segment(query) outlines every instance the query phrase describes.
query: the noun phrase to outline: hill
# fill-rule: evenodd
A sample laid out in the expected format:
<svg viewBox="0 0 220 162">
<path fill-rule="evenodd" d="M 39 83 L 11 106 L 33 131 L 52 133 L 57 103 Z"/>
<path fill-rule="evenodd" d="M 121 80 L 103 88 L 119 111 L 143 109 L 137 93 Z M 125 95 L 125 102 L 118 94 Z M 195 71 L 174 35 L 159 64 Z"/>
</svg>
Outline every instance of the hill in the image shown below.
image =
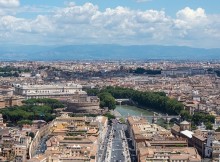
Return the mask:
<svg viewBox="0 0 220 162">
<path fill-rule="evenodd" d="M 132 45 L 128 46 L 116 45 L 77 45 L 55 46 L 48 46 L 26 45 L 9 45 L 5 46 L 1 45 L 0 48 L 0 61 L 10 61 L 35 60 L 44 61 L 67 60 L 106 60 L 104 59 L 113 60 L 149 60 L 153 59 L 172 60 L 220 60 L 220 49 L 211 49 L 195 48 L 180 46 L 171 46 L 149 45 Z"/>
</svg>

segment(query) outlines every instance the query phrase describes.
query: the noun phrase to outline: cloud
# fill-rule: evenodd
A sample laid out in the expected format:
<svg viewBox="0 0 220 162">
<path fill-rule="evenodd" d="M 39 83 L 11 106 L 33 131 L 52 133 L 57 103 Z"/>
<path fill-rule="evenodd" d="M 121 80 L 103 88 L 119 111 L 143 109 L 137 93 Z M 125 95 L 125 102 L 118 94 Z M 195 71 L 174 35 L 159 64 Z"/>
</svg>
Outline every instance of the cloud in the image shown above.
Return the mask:
<svg viewBox="0 0 220 162">
<path fill-rule="evenodd" d="M 176 32 L 179 37 L 185 40 L 191 40 L 190 43 L 192 43 L 192 41 L 198 41 L 204 39 L 205 37 L 209 37 L 207 34 L 207 29 L 211 27 L 215 22 L 211 20 L 212 21 L 208 20 L 211 18 L 211 15 L 207 15 L 205 12 L 205 10 L 201 8 L 196 8 L 198 9 L 194 10 L 188 7 L 185 8 L 181 10 L 176 13 L 176 19 L 174 19 L 174 26 L 173 30 Z"/>
<path fill-rule="evenodd" d="M 185 8 L 177 12 L 176 17 L 177 15 L 177 18 L 185 20 L 195 20 L 207 18 L 206 14 L 204 9 L 200 8 L 198 8 L 195 10 L 192 9 L 188 7 Z"/>
<path fill-rule="evenodd" d="M 86 3 L 82 6 L 78 6 L 73 3 L 70 3 L 68 7 L 57 10 L 54 16 L 55 20 L 59 22 L 71 24 L 74 23 L 87 23 L 91 20 L 92 16 L 96 14 L 98 11 L 98 6 L 96 6 L 90 3 Z"/>
<path fill-rule="evenodd" d="M 17 18 L 13 16 L 3 16 L 0 20 L 0 28 L 1 30 L 5 30 L 7 32 L 17 32 L 15 31 L 22 32 L 29 32 L 30 30 L 29 21 L 28 23 L 25 19 Z"/>
<path fill-rule="evenodd" d="M 176 17 L 172 17 L 162 10 L 147 10 L 143 11 L 139 10 L 133 10 L 129 8 L 120 6 L 113 8 L 107 8 L 104 10 L 100 10 L 98 6 L 91 3 L 86 3 L 82 5 L 77 5 L 74 3 L 69 3 L 66 7 L 54 9 L 54 8 L 49 12 L 39 14 L 36 18 L 28 19 L 15 17 L 17 15 L 3 15 L 0 19 L 0 41 L 18 43 L 22 40 L 30 44 L 80 44 L 99 43 L 130 44 L 151 44 L 174 45 L 182 45 L 208 47 L 220 47 L 218 43 L 220 39 L 220 15 L 207 15 L 204 9 L 200 8 L 194 9 L 187 7 L 176 12 Z"/>
<path fill-rule="evenodd" d="M 20 1 L 18 0 L 0 0 L 0 7 L 12 8 L 17 7 L 20 5 Z"/>
<path fill-rule="evenodd" d="M 19 9 L 20 3 L 20 1 L 18 0 L 0 0 L 0 16 L 9 15 L 14 15 L 16 14 L 18 9 Z"/>
</svg>

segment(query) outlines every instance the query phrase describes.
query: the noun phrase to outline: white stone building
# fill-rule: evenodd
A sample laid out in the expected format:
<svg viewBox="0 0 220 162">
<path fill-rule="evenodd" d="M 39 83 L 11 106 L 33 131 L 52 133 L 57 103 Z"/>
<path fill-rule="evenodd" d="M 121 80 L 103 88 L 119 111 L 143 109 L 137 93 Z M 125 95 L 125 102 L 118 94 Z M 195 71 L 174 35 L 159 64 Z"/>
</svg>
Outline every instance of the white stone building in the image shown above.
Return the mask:
<svg viewBox="0 0 220 162">
<path fill-rule="evenodd" d="M 68 83 L 66 84 L 62 84 L 38 85 L 22 85 L 18 84 L 14 85 L 15 89 L 14 91 L 15 95 L 20 95 L 25 97 L 25 99 L 36 98 L 53 98 L 66 97 L 79 94 L 86 94 L 86 92 L 84 91 L 82 91 L 82 86 L 77 84 L 72 83 Z"/>
</svg>

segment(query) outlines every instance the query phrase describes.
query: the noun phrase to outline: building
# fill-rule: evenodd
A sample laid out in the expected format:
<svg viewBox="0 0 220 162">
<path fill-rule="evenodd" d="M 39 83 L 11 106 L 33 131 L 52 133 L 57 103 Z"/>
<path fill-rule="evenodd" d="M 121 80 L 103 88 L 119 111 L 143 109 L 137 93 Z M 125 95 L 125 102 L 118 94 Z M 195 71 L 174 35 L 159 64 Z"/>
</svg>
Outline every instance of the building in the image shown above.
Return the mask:
<svg viewBox="0 0 220 162">
<path fill-rule="evenodd" d="M 134 117 L 130 116 L 127 119 L 127 129 L 130 137 L 132 141 L 132 144 L 134 147 L 136 151 L 136 146 L 137 148 L 136 143 L 139 142 L 144 142 L 145 140 L 146 139 L 142 136 L 140 134 L 138 138 L 138 132 L 137 134 L 134 130 L 134 127 L 137 127 L 141 125 L 148 124 L 149 124 L 147 120 L 143 118 L 138 117 Z M 142 138 L 144 139 L 141 139 Z"/>
<path fill-rule="evenodd" d="M 191 130 L 191 126 L 189 122 L 185 121 L 182 121 L 178 127 L 178 125 L 174 125 L 171 129 L 171 131 L 174 136 L 183 138 L 187 139 L 188 143 L 189 146 L 194 147 L 196 148 L 199 154 L 203 157 L 211 157 L 211 152 L 212 150 L 210 144 L 212 140 L 211 138 L 212 138 L 210 134 L 209 136 L 209 132 L 202 132 L 201 130 L 197 130 L 193 132 L 189 130 Z"/>
<path fill-rule="evenodd" d="M 74 95 L 79 94 L 86 94 L 86 92 L 84 91 L 82 91 L 82 86 L 77 84 L 72 83 L 68 83 L 66 84 L 62 84 L 38 85 L 27 85 L 23 84 L 23 85 L 18 84 L 14 85 L 15 90 L 14 91 L 15 94 L 18 95 L 25 97 L 25 99 L 36 98 L 58 98 L 56 99 L 63 98 L 67 98 Z"/>
<path fill-rule="evenodd" d="M 136 154 L 138 154 L 138 149 L 141 147 L 161 148 L 174 147 L 179 146 L 186 147 L 188 146 L 187 141 L 186 139 L 181 138 L 177 138 L 172 135 L 171 132 L 155 124 L 152 124 L 148 123 L 146 119 L 138 117 L 128 117 L 128 121 L 127 119 L 128 125 L 128 129 L 135 151 L 136 149 Z"/>
<path fill-rule="evenodd" d="M 212 158 L 214 162 L 219 162 L 220 148 L 220 142 L 218 141 L 213 141 L 212 144 L 212 150 L 213 148 L 212 154 Z"/>
<path fill-rule="evenodd" d="M 23 99 L 24 101 L 24 97 L 20 96 L 13 96 L 15 95 L 11 96 L 2 96 L 1 94 L 0 99 L 0 108 L 2 108 L 14 106 L 21 106 L 22 104 Z"/>
<path fill-rule="evenodd" d="M 0 114 L 0 128 L 3 129 L 6 127 L 6 123 L 4 123 L 2 114 Z"/>
<path fill-rule="evenodd" d="M 34 156 L 27 162 L 61 162 L 59 161 L 66 162 L 93 162 L 97 161 L 98 143 L 101 143 L 104 138 L 107 131 L 107 126 L 108 120 L 105 116 L 89 117 L 71 117 L 64 113 L 62 116 L 56 118 L 50 128 L 51 130 L 50 138 L 46 141 L 47 148 L 44 154 L 38 156 Z"/>
<path fill-rule="evenodd" d="M 15 162 L 26 162 L 28 153 L 27 148 L 26 146 L 22 145 L 14 144 L 16 145 L 13 145 L 12 149 L 14 153 Z"/>
<path fill-rule="evenodd" d="M 99 108 L 100 101 L 99 98 L 95 96 L 80 95 L 76 95 L 71 98 L 67 100 L 67 111 L 72 112 L 88 113 L 92 113 L 93 114 L 98 113 L 100 109 L 99 110 L 100 106 Z"/>
<path fill-rule="evenodd" d="M 177 147 L 173 148 L 164 148 L 160 149 L 152 148 L 140 148 L 139 151 L 138 158 L 138 162 L 201 162 L 201 158 L 196 149 L 192 147 Z"/>
<path fill-rule="evenodd" d="M 27 132 L 25 131 L 20 130 L 16 128 L 7 128 L 7 127 L 5 128 L 0 130 L 0 161 L 10 161 L 14 160 L 16 162 L 26 162 L 26 160 L 29 156 L 28 157 L 28 152 L 29 146 L 31 142 L 31 137 L 26 135 Z"/>
<path fill-rule="evenodd" d="M 196 149 L 192 147 L 188 147 L 188 138 L 183 135 L 189 136 L 188 130 L 191 126 L 189 122 L 184 121 L 180 123 L 180 126 L 178 126 L 178 130 L 175 130 L 176 134 L 172 135 L 171 131 L 165 129 L 155 124 L 152 124 L 147 121 L 146 118 L 129 116 L 127 119 L 128 131 L 138 159 L 138 162 L 176 162 L 200 162 L 201 158 Z M 195 138 L 191 134 L 190 138 Z"/>
</svg>

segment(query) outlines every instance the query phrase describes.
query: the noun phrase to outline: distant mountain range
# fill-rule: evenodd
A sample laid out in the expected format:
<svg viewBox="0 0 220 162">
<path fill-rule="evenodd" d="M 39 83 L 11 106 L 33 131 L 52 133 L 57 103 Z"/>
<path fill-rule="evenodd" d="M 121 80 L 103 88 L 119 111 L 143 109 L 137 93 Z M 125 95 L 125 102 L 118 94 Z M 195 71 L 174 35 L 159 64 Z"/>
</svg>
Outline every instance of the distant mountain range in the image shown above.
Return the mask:
<svg viewBox="0 0 220 162">
<path fill-rule="evenodd" d="M 195 48 L 180 46 L 171 46 L 149 45 L 132 45 L 128 46 L 114 45 L 77 45 L 55 46 L 48 46 L 26 45 L 0 45 L 0 61 L 10 61 L 35 60 L 44 61 L 67 60 L 106 60 L 104 59 L 113 60 L 150 60 L 154 59 L 167 60 L 220 60 L 220 48 L 213 49 Z"/>
</svg>

